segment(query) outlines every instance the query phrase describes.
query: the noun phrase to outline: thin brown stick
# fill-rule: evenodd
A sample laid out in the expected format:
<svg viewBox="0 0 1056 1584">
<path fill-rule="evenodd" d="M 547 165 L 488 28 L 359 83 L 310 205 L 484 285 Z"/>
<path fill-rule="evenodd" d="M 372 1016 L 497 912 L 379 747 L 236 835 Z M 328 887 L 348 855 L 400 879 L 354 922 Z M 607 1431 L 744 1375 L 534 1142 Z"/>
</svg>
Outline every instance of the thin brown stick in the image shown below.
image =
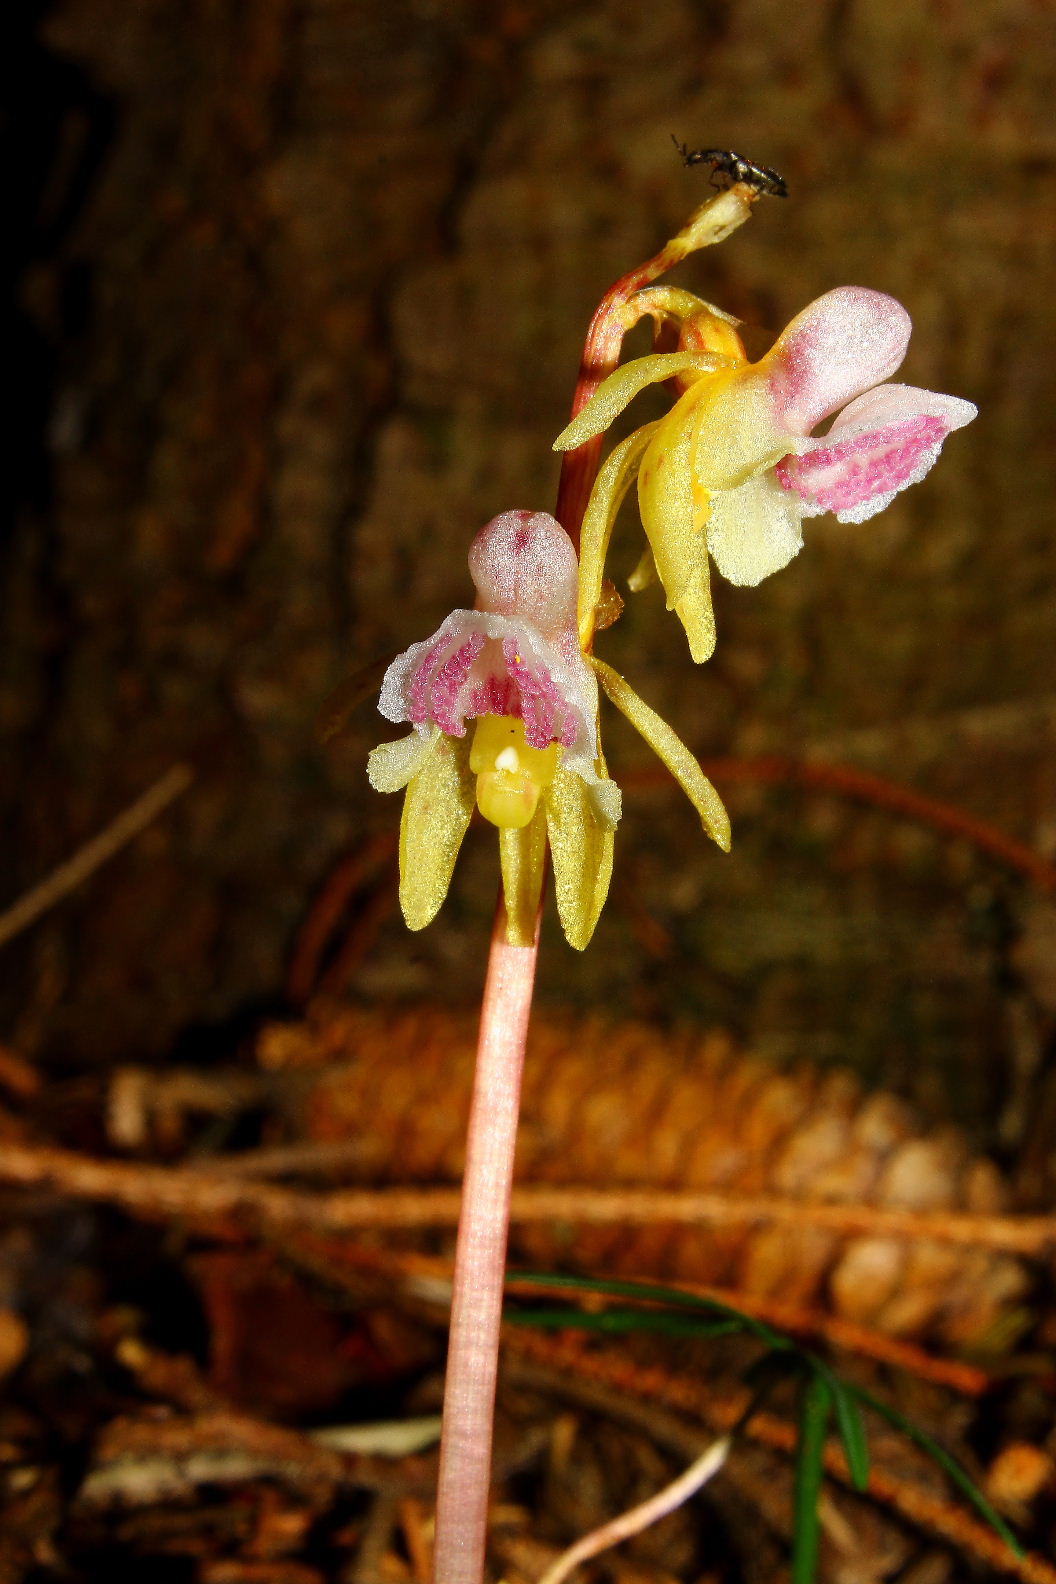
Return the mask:
<svg viewBox="0 0 1056 1584">
<path fill-rule="evenodd" d="M 427 1533 L 425 1510 L 421 1502 L 410 1495 L 401 1499 L 399 1506 L 399 1519 L 411 1561 L 415 1584 L 428 1584 L 432 1569 L 431 1549 Z"/>
<path fill-rule="evenodd" d="M 83 846 L 69 859 L 0 914 L 0 946 L 6 944 L 79 886 L 152 823 L 165 808 L 190 787 L 194 778 L 189 766 L 178 763 L 102 831 Z"/>
<path fill-rule="evenodd" d="M 373 949 L 382 926 L 395 908 L 397 891 L 394 883 L 389 885 L 382 884 L 362 902 L 356 920 L 342 940 L 318 985 L 319 992 L 323 997 L 338 998 L 347 992 L 349 984 L 360 965 Z"/>
<path fill-rule="evenodd" d="M 734 781 L 777 784 L 791 783 L 868 803 L 929 826 L 948 836 L 964 840 L 989 856 L 1021 872 L 1043 890 L 1056 890 L 1056 865 L 1036 851 L 985 820 L 955 805 L 929 796 L 903 784 L 851 766 L 769 755 L 745 758 L 731 757 L 701 759 L 701 765 L 706 774 L 718 783 Z M 672 784 L 670 775 L 661 767 L 647 767 L 620 774 L 621 786 L 627 791 Z"/>
<path fill-rule="evenodd" d="M 275 1479 L 296 1488 L 366 1488 L 404 1495 L 429 1493 L 434 1459 L 417 1453 L 397 1460 L 373 1453 L 337 1451 L 302 1431 L 269 1424 L 237 1409 L 210 1409 L 159 1419 L 155 1416 L 118 1416 L 109 1422 L 97 1440 L 92 1467 L 77 1496 L 86 1507 L 150 1503 L 160 1498 L 151 1483 L 159 1474 L 170 1492 L 174 1479 L 189 1489 L 196 1484 L 227 1483 L 243 1484 L 249 1479 Z"/>
<path fill-rule="evenodd" d="M 739 1290 L 700 1285 L 682 1281 L 666 1283 L 675 1290 L 717 1302 L 736 1309 L 792 1335 L 816 1337 L 845 1352 L 867 1357 L 970 1397 L 982 1396 L 994 1383 L 986 1372 L 960 1360 L 935 1357 L 916 1345 L 815 1310 L 801 1310 Z M 550 1293 L 566 1301 L 575 1294 L 566 1287 L 550 1288 L 536 1280 L 519 1283 L 516 1272 L 507 1277 L 507 1290 L 534 1298 Z M 606 1301 L 592 1293 L 592 1302 Z"/>
<path fill-rule="evenodd" d="M 29 1099 L 38 1093 L 41 1087 L 42 1079 L 39 1071 L 6 1044 L 0 1043 L 0 1086 L 20 1099 Z"/>
<path fill-rule="evenodd" d="M 8 1143 L 0 1157 L 0 1180 L 17 1186 L 48 1187 L 72 1197 L 113 1203 L 146 1218 L 232 1222 L 243 1227 L 286 1228 L 302 1226 L 329 1233 L 375 1228 L 443 1227 L 457 1224 L 461 1192 L 452 1188 L 349 1190 L 318 1196 L 261 1183 L 248 1183 L 195 1169 L 169 1168 L 98 1159 L 57 1148 Z M 604 1190 L 571 1186 L 514 1189 L 510 1219 L 523 1224 L 552 1220 L 592 1224 L 669 1222 L 735 1224 L 754 1221 L 816 1226 L 847 1235 L 866 1235 L 987 1248 L 1036 1257 L 1056 1246 L 1056 1215 L 1009 1217 L 942 1212 L 921 1212 L 759 1195 L 742 1197 L 715 1192 L 626 1189 Z"/>
<path fill-rule="evenodd" d="M 335 864 L 318 895 L 313 902 L 297 936 L 287 977 L 286 990 L 288 998 L 296 1004 L 306 1001 L 317 987 L 323 957 L 330 939 L 353 898 L 369 874 L 386 863 L 397 852 L 398 840 L 395 831 L 385 831 L 345 855 Z"/>
<path fill-rule="evenodd" d="M 674 1281 L 664 1285 L 717 1301 L 798 1336 L 817 1338 L 844 1352 L 864 1357 L 969 1397 L 982 1396 L 994 1383 L 985 1371 L 963 1361 L 935 1356 L 913 1343 L 897 1339 L 821 1311 L 792 1308 L 744 1291 Z M 397 1290 L 411 1305 L 429 1308 L 448 1306 L 451 1258 L 357 1244 L 327 1236 L 316 1237 L 299 1231 L 294 1235 L 272 1234 L 268 1241 L 287 1261 L 327 1281 L 361 1293 L 365 1284 L 380 1287 L 387 1295 Z M 535 1299 L 549 1290 L 537 1281 L 523 1283 L 515 1272 L 507 1274 L 506 1292 L 522 1292 Z M 565 1302 L 571 1295 L 567 1287 L 555 1290 Z"/>
<path fill-rule="evenodd" d="M 236 1153 L 202 1157 L 189 1163 L 183 1168 L 204 1177 L 255 1179 L 279 1178 L 285 1176 L 336 1178 L 353 1173 L 362 1167 L 364 1154 L 362 1145 L 354 1141 L 335 1140 L 326 1142 L 310 1141 L 254 1148 Z"/>
</svg>

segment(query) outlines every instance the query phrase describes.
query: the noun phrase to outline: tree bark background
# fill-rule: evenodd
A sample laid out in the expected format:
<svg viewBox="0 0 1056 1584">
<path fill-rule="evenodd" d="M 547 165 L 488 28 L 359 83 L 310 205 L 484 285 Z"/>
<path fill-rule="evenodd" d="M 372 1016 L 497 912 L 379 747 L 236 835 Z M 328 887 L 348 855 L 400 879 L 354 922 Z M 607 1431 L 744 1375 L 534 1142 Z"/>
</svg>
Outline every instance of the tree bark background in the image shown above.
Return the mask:
<svg viewBox="0 0 1056 1584">
<path fill-rule="evenodd" d="M 366 787 L 364 753 L 393 732 L 367 703 L 339 743 L 319 746 L 317 712 L 348 670 L 423 637 L 470 594 L 464 555 L 476 527 L 510 506 L 552 507 L 558 470 L 550 442 L 565 422 L 586 323 L 604 287 L 668 236 L 706 192 L 700 172 L 683 170 L 668 137 L 738 149 L 784 173 L 792 198 L 761 203 L 749 227 L 678 276 L 746 321 L 755 352 L 804 304 L 832 286 L 857 281 L 898 295 L 915 321 L 905 380 L 974 399 L 982 412 L 927 479 L 867 526 L 808 523 L 808 547 L 788 570 L 753 591 L 718 585 L 718 655 L 698 671 L 653 592 L 637 598 L 599 647 L 702 755 L 775 752 L 847 761 L 952 800 L 1050 854 L 1056 846 L 1053 272 L 1056 37 L 1048 8 L 1017 0 L 931 5 L 834 0 L 793 11 L 775 1 L 388 0 L 59 0 L 25 45 L 22 116 L 30 240 L 18 296 L 25 343 L 21 499 L 5 561 L 5 664 L 0 686 L 7 899 L 32 884 L 178 759 L 196 766 L 196 785 L 146 835 L 3 954 L 2 1033 L 61 1064 L 160 1056 L 181 1036 L 199 1050 L 279 998 L 296 928 L 340 853 L 397 824 L 399 805 Z M 735 821 L 734 855 L 708 849 L 673 791 L 630 796 L 618 839 L 613 898 L 593 948 L 577 957 L 550 927 L 541 984 L 545 1000 L 731 1024 L 768 1052 L 849 1060 L 978 1121 L 991 1114 L 1022 1006 L 1042 993 L 1016 977 L 1052 914 L 993 864 L 888 815 L 793 791 L 725 789 Z M 496 869 L 494 842 L 472 831 L 442 919 L 418 937 L 390 917 L 355 982 L 357 994 L 472 1001 L 479 992 Z M 606 721 L 613 772 L 644 762 L 632 738 Z M 629 519 L 617 548 L 629 570 L 639 531 Z"/>
</svg>

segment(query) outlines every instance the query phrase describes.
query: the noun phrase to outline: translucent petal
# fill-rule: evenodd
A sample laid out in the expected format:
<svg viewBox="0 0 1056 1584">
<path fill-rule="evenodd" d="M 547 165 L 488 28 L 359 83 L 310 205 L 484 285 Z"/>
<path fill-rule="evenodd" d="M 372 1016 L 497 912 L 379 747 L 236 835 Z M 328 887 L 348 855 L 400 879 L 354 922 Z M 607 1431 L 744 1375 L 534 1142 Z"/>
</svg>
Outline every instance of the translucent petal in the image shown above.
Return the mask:
<svg viewBox="0 0 1056 1584">
<path fill-rule="evenodd" d="M 642 461 L 638 478 L 638 496 L 642 522 L 669 607 L 676 612 L 685 629 L 694 661 L 706 661 L 714 650 L 716 633 L 710 593 L 710 577 L 704 529 L 709 511 L 708 494 L 696 485 L 692 465 L 695 437 L 693 420 L 700 389 L 699 385 L 686 393 L 656 429 Z"/>
<path fill-rule="evenodd" d="M 782 487 L 771 470 L 735 488 L 711 495 L 711 513 L 707 528 L 708 549 L 720 574 L 735 585 L 753 586 L 788 564 L 802 547 L 801 520 L 803 513 L 798 497 Z"/>
<path fill-rule="evenodd" d="M 577 775 L 560 768 L 546 797 L 547 829 L 554 870 L 555 894 L 560 919 L 567 940 L 576 950 L 583 950 L 590 941 L 608 893 L 613 861 L 614 835 L 612 826 L 598 814 L 594 789 L 588 788 Z M 614 784 L 604 778 L 600 786 L 615 788 Z"/>
<path fill-rule="evenodd" d="M 507 920 L 507 943 L 514 946 L 531 946 L 534 942 L 539 903 L 545 866 L 547 825 L 544 809 L 539 807 L 528 826 L 517 828 L 504 827 L 499 829 L 501 871 Z"/>
<path fill-rule="evenodd" d="M 367 773 L 371 786 L 378 792 L 393 792 L 402 789 L 420 769 L 425 758 L 432 750 L 440 733 L 434 725 L 424 732 L 413 731 L 407 736 L 396 741 L 381 744 L 368 755 Z"/>
<path fill-rule="evenodd" d="M 435 917 L 446 896 L 457 855 L 472 814 L 475 798 L 474 780 L 469 769 L 469 742 L 437 734 L 431 751 L 408 786 L 404 801 L 400 839 L 400 903 L 408 927 L 413 930 L 423 929 Z"/>
<path fill-rule="evenodd" d="M 725 851 L 729 851 L 731 840 L 729 818 L 721 799 L 689 750 L 669 725 L 647 705 L 618 673 L 597 658 L 591 660 L 605 694 L 627 718 L 671 772 L 699 814 L 705 831 Z"/>
<path fill-rule="evenodd" d="M 974 403 L 964 399 L 899 383 L 887 383 L 874 387 L 852 401 L 837 415 L 827 435 L 810 444 L 823 447 L 837 434 L 860 433 L 920 415 L 940 419 L 947 433 L 965 426 L 979 414 Z"/>
<path fill-rule="evenodd" d="M 903 361 L 911 332 L 911 320 L 904 307 L 889 295 L 864 288 L 851 286 L 834 289 L 812 303 L 792 320 L 761 364 L 768 375 L 784 426 L 793 434 L 806 435 L 825 417 L 843 406 L 851 398 L 890 377 Z"/>
<path fill-rule="evenodd" d="M 604 431 L 633 398 L 650 384 L 668 379 L 675 375 L 692 371 L 702 375 L 730 366 L 729 359 L 706 353 L 675 352 L 651 354 L 622 365 L 603 381 L 591 399 L 554 442 L 553 449 L 559 451 L 574 449 Z"/>
<path fill-rule="evenodd" d="M 595 612 L 600 599 L 606 558 L 616 517 L 651 437 L 657 427 L 654 422 L 638 430 L 613 449 L 598 474 L 584 516 L 581 532 L 578 624 L 581 647 L 588 649 L 592 641 L 595 628 Z"/>
<path fill-rule="evenodd" d="M 622 795 L 616 783 L 610 779 L 606 771 L 592 782 L 586 782 L 588 794 L 595 817 L 600 824 L 610 830 L 615 830 L 622 816 Z"/>
</svg>

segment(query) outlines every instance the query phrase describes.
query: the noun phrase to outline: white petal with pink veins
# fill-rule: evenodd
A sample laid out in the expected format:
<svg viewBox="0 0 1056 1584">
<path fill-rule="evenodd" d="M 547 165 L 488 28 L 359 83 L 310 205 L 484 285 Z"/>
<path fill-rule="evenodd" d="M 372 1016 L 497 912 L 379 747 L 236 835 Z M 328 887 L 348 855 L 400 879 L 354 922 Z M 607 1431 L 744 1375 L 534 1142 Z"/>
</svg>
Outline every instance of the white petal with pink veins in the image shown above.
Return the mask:
<svg viewBox="0 0 1056 1584">
<path fill-rule="evenodd" d="M 898 492 L 923 478 L 933 464 L 947 434 L 973 420 L 977 411 L 972 402 L 895 383 L 881 386 L 862 395 L 842 411 L 825 437 L 811 442 L 799 456 L 785 457 L 775 470 L 781 485 L 802 499 L 804 516 L 832 510 L 843 522 L 862 522 L 885 508 Z"/>
<path fill-rule="evenodd" d="M 764 361 L 776 407 L 789 434 L 804 435 L 851 398 L 886 379 L 902 364 L 911 331 L 911 321 L 906 309 L 891 296 L 865 288 L 848 286 L 832 290 L 811 304 L 790 322 Z"/>
</svg>

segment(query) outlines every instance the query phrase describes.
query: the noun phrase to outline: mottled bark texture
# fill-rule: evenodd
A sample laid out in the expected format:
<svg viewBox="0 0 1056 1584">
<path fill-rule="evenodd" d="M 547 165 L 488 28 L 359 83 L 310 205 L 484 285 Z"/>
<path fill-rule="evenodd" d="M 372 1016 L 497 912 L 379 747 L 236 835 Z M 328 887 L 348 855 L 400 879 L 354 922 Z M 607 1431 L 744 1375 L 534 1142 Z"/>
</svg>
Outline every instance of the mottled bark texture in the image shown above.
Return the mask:
<svg viewBox="0 0 1056 1584">
<path fill-rule="evenodd" d="M 549 444 L 564 423 L 588 313 L 609 280 L 656 248 L 707 190 L 700 170 L 683 170 L 668 137 L 739 149 L 784 173 L 792 198 L 764 201 L 748 228 L 679 276 L 759 328 L 755 349 L 823 289 L 856 281 L 901 297 L 916 324 L 905 379 L 977 400 L 982 414 L 925 482 L 862 528 L 818 521 L 794 566 L 755 591 L 718 587 L 718 656 L 698 672 L 654 594 L 641 595 L 599 647 L 702 753 L 812 752 L 904 778 L 1050 850 L 1056 837 L 1053 500 L 1053 35 L 1047 9 L 1012 0 L 975 5 L 700 3 L 287 0 L 60 0 L 24 51 L 33 242 L 19 297 L 37 374 L 24 385 L 26 490 L 6 560 L 2 693 L 5 900 L 38 879 L 178 758 L 198 766 L 196 787 L 133 847 L 4 954 L 3 1030 L 26 1046 L 77 1061 L 163 1052 L 180 1030 L 226 1023 L 276 995 L 298 923 L 338 855 L 398 820 L 397 803 L 368 791 L 363 756 L 388 731 L 367 703 L 342 742 L 318 746 L 315 715 L 347 669 L 422 637 L 468 595 L 465 549 L 479 524 L 507 507 L 551 508 L 558 469 Z M 1010 1050 L 1008 953 L 1021 922 L 1018 882 L 890 816 L 782 792 L 730 792 L 736 844 L 729 860 L 705 846 L 673 792 L 631 797 L 618 840 L 613 902 L 591 953 L 574 956 L 547 926 L 543 997 L 731 1021 L 765 1050 L 841 1058 L 958 1091 L 962 1110 L 993 1111 L 993 1056 Z M 468 1001 L 479 991 L 496 866 L 493 841 L 472 833 L 445 914 L 420 938 L 387 920 L 356 988 Z M 609 722 L 614 774 L 640 750 Z M 629 516 L 616 565 L 634 565 L 638 533 Z"/>
</svg>

